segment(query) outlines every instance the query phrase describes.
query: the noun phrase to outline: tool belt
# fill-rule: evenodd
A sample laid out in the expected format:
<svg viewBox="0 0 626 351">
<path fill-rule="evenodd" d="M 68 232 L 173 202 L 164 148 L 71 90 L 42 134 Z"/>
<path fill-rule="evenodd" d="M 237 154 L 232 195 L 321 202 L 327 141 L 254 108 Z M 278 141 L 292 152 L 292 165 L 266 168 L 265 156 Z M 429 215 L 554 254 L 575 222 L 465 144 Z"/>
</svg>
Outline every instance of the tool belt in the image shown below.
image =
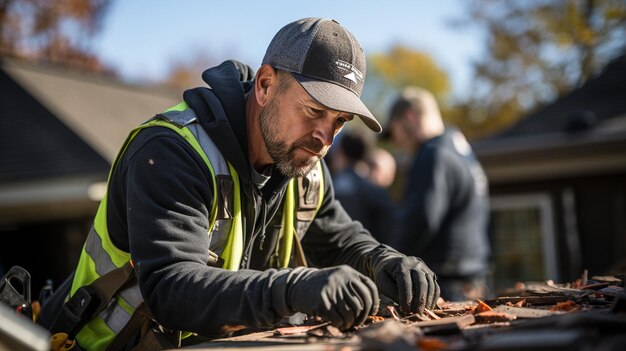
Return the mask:
<svg viewBox="0 0 626 351">
<path fill-rule="evenodd" d="M 52 334 L 51 341 L 53 351 L 70 350 L 76 347 L 75 337 L 85 325 L 107 307 L 115 294 L 135 279 L 135 273 L 131 260 L 124 265 L 101 276 L 89 285 L 81 287 L 65 302 L 50 329 Z M 131 349 L 138 351 L 148 351 L 179 347 L 181 333 L 169 331 L 162 328 L 156 322 L 143 301 L 135 310 L 129 321 L 117 335 L 106 350 L 121 350 L 126 348 L 131 341 L 138 340 L 137 344 Z"/>
<path fill-rule="evenodd" d="M 0 281 L 0 301 L 12 309 L 30 319 L 33 317 L 31 302 L 31 275 L 23 268 L 18 266 L 14 266 L 4 275 Z"/>
</svg>

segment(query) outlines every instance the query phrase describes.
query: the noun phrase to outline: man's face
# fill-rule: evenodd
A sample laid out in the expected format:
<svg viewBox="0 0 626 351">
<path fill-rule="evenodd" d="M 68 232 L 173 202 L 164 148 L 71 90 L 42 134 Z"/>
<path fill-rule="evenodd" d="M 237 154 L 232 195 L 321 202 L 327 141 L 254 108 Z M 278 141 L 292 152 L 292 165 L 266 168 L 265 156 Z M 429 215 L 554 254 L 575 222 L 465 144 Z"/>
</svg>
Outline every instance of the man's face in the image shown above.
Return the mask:
<svg viewBox="0 0 626 351">
<path fill-rule="evenodd" d="M 413 130 L 409 124 L 406 120 L 406 117 L 400 116 L 393 119 L 389 127 L 390 128 L 391 138 L 392 142 L 398 147 L 403 150 L 410 153 L 414 152 L 415 145 L 413 139 L 411 132 Z"/>
<path fill-rule="evenodd" d="M 311 170 L 315 163 L 325 156 L 333 142 L 334 137 L 352 117 L 352 115 L 329 109 L 317 103 L 289 74 L 283 73 L 279 79 L 288 79 L 292 80 L 285 91 L 270 98 L 260 114 L 260 123 L 261 133 L 268 153 L 274 163 L 282 173 L 290 177 L 303 176 Z"/>
</svg>

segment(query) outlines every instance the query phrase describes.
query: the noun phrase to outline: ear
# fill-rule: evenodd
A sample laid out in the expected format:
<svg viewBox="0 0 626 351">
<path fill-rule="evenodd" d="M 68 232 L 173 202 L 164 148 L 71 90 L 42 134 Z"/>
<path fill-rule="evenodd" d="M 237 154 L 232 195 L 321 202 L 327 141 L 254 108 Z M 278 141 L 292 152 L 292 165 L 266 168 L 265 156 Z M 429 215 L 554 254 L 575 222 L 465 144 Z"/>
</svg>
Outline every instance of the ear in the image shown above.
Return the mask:
<svg viewBox="0 0 626 351">
<path fill-rule="evenodd" d="M 263 64 L 259 69 L 256 75 L 254 88 L 255 90 L 255 97 L 257 101 L 260 106 L 265 106 L 269 100 L 270 92 L 273 92 L 273 87 L 277 82 L 278 77 L 276 72 L 274 68 L 267 64 Z"/>
</svg>

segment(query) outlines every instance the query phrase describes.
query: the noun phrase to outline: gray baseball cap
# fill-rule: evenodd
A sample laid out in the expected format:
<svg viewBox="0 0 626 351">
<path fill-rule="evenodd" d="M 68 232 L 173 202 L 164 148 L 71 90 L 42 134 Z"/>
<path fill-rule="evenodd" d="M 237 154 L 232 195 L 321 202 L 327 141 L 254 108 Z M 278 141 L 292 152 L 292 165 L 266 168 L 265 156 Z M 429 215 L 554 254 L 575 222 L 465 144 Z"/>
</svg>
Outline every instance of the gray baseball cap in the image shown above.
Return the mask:
<svg viewBox="0 0 626 351">
<path fill-rule="evenodd" d="M 306 91 L 319 103 L 331 109 L 358 115 L 365 124 L 376 133 L 383 131 L 380 124 L 360 99 L 364 83 L 366 70 L 366 63 L 364 51 L 351 33 L 334 20 L 318 18 L 304 18 L 286 25 L 276 34 L 269 45 L 261 64 L 268 64 L 276 68 L 290 72 Z"/>
</svg>

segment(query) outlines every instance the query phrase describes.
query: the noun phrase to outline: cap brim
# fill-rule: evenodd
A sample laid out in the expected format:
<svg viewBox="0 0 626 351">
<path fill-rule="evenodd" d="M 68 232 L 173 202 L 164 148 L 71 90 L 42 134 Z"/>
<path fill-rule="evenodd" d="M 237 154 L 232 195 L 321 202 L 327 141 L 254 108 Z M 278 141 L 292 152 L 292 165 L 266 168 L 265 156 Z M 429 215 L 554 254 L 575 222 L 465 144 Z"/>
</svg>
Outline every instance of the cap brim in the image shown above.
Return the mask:
<svg viewBox="0 0 626 351">
<path fill-rule="evenodd" d="M 391 134 L 389 126 L 389 124 L 387 124 L 384 129 L 382 133 L 379 134 L 378 139 L 382 141 L 387 141 L 391 140 Z"/>
<path fill-rule="evenodd" d="M 382 129 L 380 124 L 372 114 L 355 93 L 345 88 L 333 83 L 313 79 L 296 73 L 291 73 L 300 84 L 316 101 L 325 106 L 334 110 L 355 114 L 365 123 L 368 128 L 377 133 L 381 133 Z"/>
</svg>

